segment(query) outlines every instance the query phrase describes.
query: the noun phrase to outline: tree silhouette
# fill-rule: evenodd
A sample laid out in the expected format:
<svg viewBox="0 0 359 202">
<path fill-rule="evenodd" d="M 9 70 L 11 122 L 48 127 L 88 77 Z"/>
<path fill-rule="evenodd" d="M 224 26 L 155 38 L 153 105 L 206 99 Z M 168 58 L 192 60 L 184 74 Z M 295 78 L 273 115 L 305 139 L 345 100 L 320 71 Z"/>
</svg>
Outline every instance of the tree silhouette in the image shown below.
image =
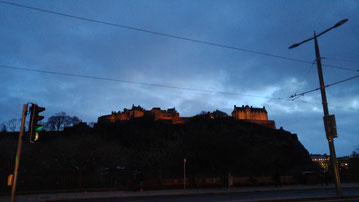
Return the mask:
<svg viewBox="0 0 359 202">
<path fill-rule="evenodd" d="M 356 146 L 355 147 L 355 151 L 353 151 L 353 154 L 359 154 L 359 145 L 358 145 Z"/>
<path fill-rule="evenodd" d="M 21 119 L 18 119 L 14 118 L 10 120 L 7 122 L 7 128 L 9 128 L 11 132 L 14 132 L 18 126 L 21 122 Z"/>
<path fill-rule="evenodd" d="M 57 113 L 49 118 L 46 124 L 47 130 L 54 131 L 58 131 L 62 130 L 66 127 L 70 126 L 71 125 L 77 124 L 82 121 L 76 116 L 73 117 L 69 116 L 64 112 L 59 112 L 61 113 Z"/>
<path fill-rule="evenodd" d="M 7 132 L 7 128 L 5 123 L 1 123 L 0 126 L 0 132 L 2 133 L 6 133 Z"/>
</svg>

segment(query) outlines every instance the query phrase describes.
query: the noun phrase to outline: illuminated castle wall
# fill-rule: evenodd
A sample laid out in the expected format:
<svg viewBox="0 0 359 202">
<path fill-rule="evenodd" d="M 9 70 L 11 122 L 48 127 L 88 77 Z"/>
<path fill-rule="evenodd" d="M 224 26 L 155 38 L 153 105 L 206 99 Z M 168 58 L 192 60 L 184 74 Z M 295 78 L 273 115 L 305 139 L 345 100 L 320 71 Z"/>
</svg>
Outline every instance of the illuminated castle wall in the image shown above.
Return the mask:
<svg viewBox="0 0 359 202">
<path fill-rule="evenodd" d="M 146 110 L 139 106 L 134 106 L 133 104 L 132 109 L 127 109 L 125 108 L 123 112 L 113 112 L 109 115 L 102 116 L 98 118 L 98 124 L 109 123 L 114 123 L 120 121 L 129 120 L 140 117 L 146 117 L 150 118 L 154 120 L 164 120 L 169 121 L 174 124 L 182 124 L 195 117 L 181 117 L 174 107 L 166 110 L 162 110 L 159 108 L 153 108 L 150 110 Z M 251 107 L 242 105 L 242 107 L 238 107 L 234 104 L 234 109 L 232 113 L 232 117 L 236 120 L 243 120 L 261 125 L 275 129 L 275 122 L 271 120 L 268 120 L 267 112 L 265 107 L 261 108 L 255 108 Z M 227 117 L 227 114 L 223 112 L 217 110 L 215 112 L 197 116 L 196 117 L 208 117 L 212 119 Z"/>
<path fill-rule="evenodd" d="M 247 104 L 246 106 L 242 105 L 242 107 L 238 107 L 235 105 L 234 104 L 234 109 L 232 113 L 232 117 L 236 119 L 251 120 L 268 120 L 267 112 L 265 108 L 266 107 L 260 108 L 254 108 L 251 106 L 250 108 Z"/>
<path fill-rule="evenodd" d="M 125 108 L 123 112 L 113 112 L 109 115 L 102 116 L 98 118 L 98 123 L 113 123 L 117 121 L 128 120 L 135 118 L 142 117 L 149 117 L 154 119 L 155 120 L 170 120 L 174 123 L 182 122 L 181 121 L 179 115 L 175 108 L 171 108 L 166 110 L 162 110 L 159 108 L 153 108 L 149 111 L 144 109 L 140 106 L 134 106 L 133 104 L 132 109 L 127 109 Z"/>
<path fill-rule="evenodd" d="M 268 120 L 268 117 L 267 112 L 264 106 L 262 107 L 264 108 L 254 108 L 251 106 L 250 108 L 247 104 L 246 106 L 242 105 L 242 107 L 238 107 L 235 105 L 234 104 L 234 109 L 232 113 L 232 117 L 235 119 L 241 120 L 245 120 L 251 122 L 268 127 L 275 129 L 275 122 L 271 120 Z"/>
</svg>

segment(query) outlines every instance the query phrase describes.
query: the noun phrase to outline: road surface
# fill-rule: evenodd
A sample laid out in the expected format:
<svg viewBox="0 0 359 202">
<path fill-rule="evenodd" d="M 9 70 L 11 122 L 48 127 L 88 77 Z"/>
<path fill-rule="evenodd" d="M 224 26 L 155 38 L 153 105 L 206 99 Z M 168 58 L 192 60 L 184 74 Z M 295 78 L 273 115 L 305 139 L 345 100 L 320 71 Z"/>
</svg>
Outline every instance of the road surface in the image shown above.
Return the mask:
<svg viewBox="0 0 359 202">
<path fill-rule="evenodd" d="M 132 202 L 140 202 L 144 201 L 157 202 L 163 201 L 164 202 L 171 201 L 186 202 L 190 202 L 207 201 L 205 202 L 226 201 L 230 202 L 237 201 L 256 201 L 260 200 L 275 201 L 289 199 L 301 199 L 300 201 L 307 199 L 311 201 L 320 199 L 326 201 L 338 201 L 338 199 L 335 199 L 336 195 L 336 192 L 334 188 L 303 190 L 288 190 L 268 191 L 262 192 L 264 191 L 252 192 L 240 193 L 236 192 L 232 193 L 204 194 L 181 195 L 175 196 L 151 196 L 131 197 L 111 198 L 93 199 L 71 200 L 65 200 L 71 202 L 83 202 L 87 201 L 96 202 L 113 202 L 117 201 Z M 356 199 L 351 198 L 343 199 L 346 201 L 359 201 L 359 188 L 347 188 L 343 189 L 343 196 L 350 196 L 357 195 Z"/>
</svg>

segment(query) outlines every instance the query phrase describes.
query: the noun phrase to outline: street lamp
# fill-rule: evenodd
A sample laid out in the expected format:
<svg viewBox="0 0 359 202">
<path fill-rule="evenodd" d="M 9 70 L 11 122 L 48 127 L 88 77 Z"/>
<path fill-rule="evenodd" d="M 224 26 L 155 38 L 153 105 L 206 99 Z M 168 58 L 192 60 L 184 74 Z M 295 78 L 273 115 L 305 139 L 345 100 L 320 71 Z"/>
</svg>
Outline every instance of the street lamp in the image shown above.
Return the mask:
<svg viewBox="0 0 359 202">
<path fill-rule="evenodd" d="M 314 30 L 314 37 L 305 40 L 299 43 L 294 44 L 289 47 L 289 49 L 295 48 L 304 43 L 313 39 L 314 39 L 315 47 L 316 59 L 318 72 L 320 87 L 322 100 L 324 115 L 323 120 L 324 118 L 324 124 L 326 135 L 328 142 L 331 156 L 331 160 L 333 171 L 334 171 L 336 187 L 337 195 L 341 197 L 342 195 L 342 190 L 339 173 L 334 144 L 334 140 L 337 136 L 335 120 L 334 115 L 329 115 L 329 112 L 327 103 L 325 87 L 323 77 L 322 69 L 321 60 L 317 38 L 332 29 L 336 28 L 340 26 L 348 21 L 348 18 L 340 21 L 333 26 L 324 31 L 317 35 Z"/>
<path fill-rule="evenodd" d="M 188 159 L 184 158 L 184 179 L 183 177 L 184 181 L 183 179 L 184 185 L 184 191 L 186 188 L 186 164 L 187 160 Z"/>
<path fill-rule="evenodd" d="M 333 26 L 322 32 L 316 36 L 313 37 L 305 40 L 299 43 L 294 44 L 287 49 L 291 49 L 297 47 L 302 44 L 313 39 L 318 37 L 331 30 L 332 29 L 336 28 L 342 25 L 348 21 L 348 19 L 343 19 L 345 20 L 342 20 L 337 23 Z"/>
</svg>

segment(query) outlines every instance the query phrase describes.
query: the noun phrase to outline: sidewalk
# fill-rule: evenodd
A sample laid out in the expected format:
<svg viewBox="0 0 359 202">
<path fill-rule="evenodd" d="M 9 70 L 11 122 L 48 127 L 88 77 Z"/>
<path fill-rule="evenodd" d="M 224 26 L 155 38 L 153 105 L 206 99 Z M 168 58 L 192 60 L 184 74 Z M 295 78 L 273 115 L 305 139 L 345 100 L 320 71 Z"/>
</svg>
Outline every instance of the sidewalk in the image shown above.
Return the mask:
<svg viewBox="0 0 359 202">
<path fill-rule="evenodd" d="M 259 192 L 287 190 L 296 190 L 317 189 L 321 189 L 334 188 L 336 187 L 332 184 L 328 186 L 308 185 L 288 185 L 280 187 L 271 186 L 251 187 L 238 187 L 230 191 L 226 188 L 218 188 L 196 189 L 185 189 L 187 190 L 180 189 L 158 190 L 146 191 L 142 192 L 122 191 L 114 191 L 92 192 L 63 193 L 47 194 L 38 194 L 18 195 L 15 197 L 15 201 L 22 202 L 24 201 L 29 202 L 37 202 L 65 200 L 76 199 L 92 199 L 115 198 L 145 197 L 150 196 L 175 196 L 188 195 L 211 194 L 217 194 L 238 193 L 255 192 Z M 342 184 L 343 188 L 359 188 L 359 183 L 347 184 Z M 0 196 L 0 202 L 6 202 L 10 201 L 10 196 Z"/>
</svg>

